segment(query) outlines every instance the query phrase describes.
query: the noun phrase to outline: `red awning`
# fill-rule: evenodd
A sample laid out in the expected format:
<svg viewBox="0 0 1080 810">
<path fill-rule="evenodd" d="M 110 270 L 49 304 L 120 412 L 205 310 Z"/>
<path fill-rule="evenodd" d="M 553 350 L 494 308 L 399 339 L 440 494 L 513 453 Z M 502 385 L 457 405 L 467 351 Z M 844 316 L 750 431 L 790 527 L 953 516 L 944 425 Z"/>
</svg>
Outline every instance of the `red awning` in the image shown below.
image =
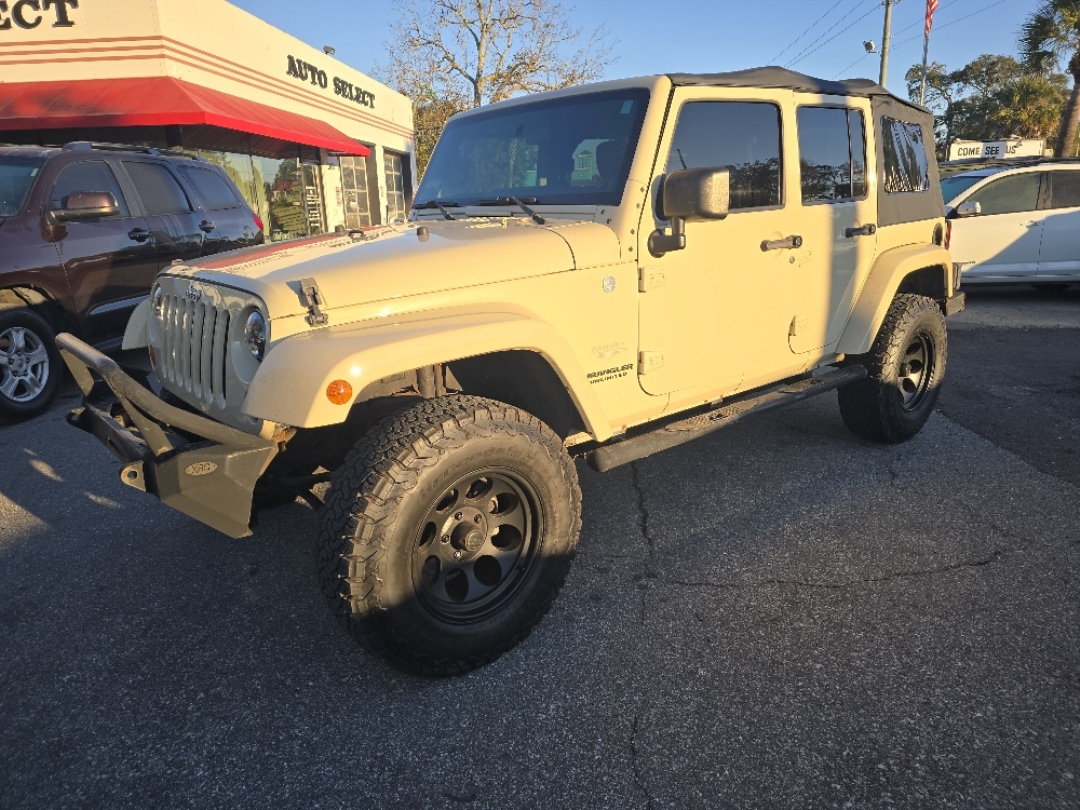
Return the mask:
<svg viewBox="0 0 1080 810">
<path fill-rule="evenodd" d="M 0 83 L 0 131 L 179 125 L 208 125 L 330 150 L 346 155 L 369 156 L 369 149 L 325 122 L 168 77 L 147 77 L 34 83 Z"/>
</svg>

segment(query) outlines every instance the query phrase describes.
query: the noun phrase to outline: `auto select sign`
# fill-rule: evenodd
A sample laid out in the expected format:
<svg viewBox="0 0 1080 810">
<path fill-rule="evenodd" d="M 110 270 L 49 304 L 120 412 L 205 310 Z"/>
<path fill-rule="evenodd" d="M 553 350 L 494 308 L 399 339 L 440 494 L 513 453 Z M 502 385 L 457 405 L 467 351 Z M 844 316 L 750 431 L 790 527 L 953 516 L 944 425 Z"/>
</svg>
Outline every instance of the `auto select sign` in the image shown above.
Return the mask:
<svg viewBox="0 0 1080 810">
<path fill-rule="evenodd" d="M 948 160 L 1011 158 L 1030 157 L 1044 157 L 1045 140 L 1016 140 L 976 141 L 954 141 L 949 148 Z"/>
</svg>

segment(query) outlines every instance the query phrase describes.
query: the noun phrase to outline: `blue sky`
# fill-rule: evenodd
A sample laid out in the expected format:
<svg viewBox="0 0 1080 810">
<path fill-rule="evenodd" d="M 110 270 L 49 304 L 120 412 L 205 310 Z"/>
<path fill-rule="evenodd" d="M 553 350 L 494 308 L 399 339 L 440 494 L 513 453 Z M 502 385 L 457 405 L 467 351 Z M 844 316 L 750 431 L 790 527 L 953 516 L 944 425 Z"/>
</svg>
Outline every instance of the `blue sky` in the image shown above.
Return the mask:
<svg viewBox="0 0 1080 810">
<path fill-rule="evenodd" d="M 612 52 L 619 58 L 608 68 L 605 79 L 666 72 L 713 72 L 776 64 L 828 79 L 861 76 L 877 79 L 880 57 L 864 54 L 863 40 L 881 42 L 884 14 L 882 0 L 682 0 L 670 3 L 640 0 L 563 0 L 564 7 L 573 9 L 573 25 L 588 30 L 603 24 L 616 44 Z M 367 74 L 385 57 L 389 28 L 399 4 L 391 0 L 231 0 L 235 4 L 313 46 L 333 45 L 340 60 Z M 930 58 L 956 70 L 983 53 L 1016 55 L 1018 31 L 1022 22 L 1039 4 L 1038 0 L 940 0 L 930 41 Z M 904 95 L 903 74 L 910 65 L 921 62 L 925 0 L 901 0 L 894 6 L 888 87 Z"/>
</svg>

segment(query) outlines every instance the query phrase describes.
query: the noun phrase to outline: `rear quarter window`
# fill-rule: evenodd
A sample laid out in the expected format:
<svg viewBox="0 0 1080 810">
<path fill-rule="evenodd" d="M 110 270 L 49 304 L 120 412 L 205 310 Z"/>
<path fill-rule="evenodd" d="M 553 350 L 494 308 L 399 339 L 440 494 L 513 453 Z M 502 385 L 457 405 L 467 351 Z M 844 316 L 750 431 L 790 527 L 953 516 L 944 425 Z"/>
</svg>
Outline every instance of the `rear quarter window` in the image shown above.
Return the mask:
<svg viewBox="0 0 1080 810">
<path fill-rule="evenodd" d="M 212 170 L 191 166 L 181 166 L 180 171 L 192 184 L 208 209 L 213 210 L 231 209 L 241 207 L 242 201 L 238 195 L 223 178 Z"/>
<path fill-rule="evenodd" d="M 883 143 L 884 171 L 883 186 L 886 193 L 900 193 L 923 192 L 929 190 L 930 185 L 929 172 L 929 162 L 924 141 L 922 129 L 918 124 L 910 123 L 883 116 L 881 120 L 880 136 Z"/>
</svg>

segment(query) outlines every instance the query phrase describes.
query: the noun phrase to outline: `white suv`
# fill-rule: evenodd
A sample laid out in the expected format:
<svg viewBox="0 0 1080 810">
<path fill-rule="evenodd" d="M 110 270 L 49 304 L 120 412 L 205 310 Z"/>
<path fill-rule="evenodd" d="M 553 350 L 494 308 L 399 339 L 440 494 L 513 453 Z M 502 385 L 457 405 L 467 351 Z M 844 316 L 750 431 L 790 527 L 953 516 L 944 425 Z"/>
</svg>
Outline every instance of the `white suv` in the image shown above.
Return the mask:
<svg viewBox="0 0 1080 810">
<path fill-rule="evenodd" d="M 1072 282 L 1080 282 L 1080 162 L 1050 160 L 1009 167 L 997 166 L 953 175 L 941 181 L 949 225 L 949 248 L 965 286 L 982 283 L 1030 283 L 1041 289 L 1060 289 Z"/>
</svg>

